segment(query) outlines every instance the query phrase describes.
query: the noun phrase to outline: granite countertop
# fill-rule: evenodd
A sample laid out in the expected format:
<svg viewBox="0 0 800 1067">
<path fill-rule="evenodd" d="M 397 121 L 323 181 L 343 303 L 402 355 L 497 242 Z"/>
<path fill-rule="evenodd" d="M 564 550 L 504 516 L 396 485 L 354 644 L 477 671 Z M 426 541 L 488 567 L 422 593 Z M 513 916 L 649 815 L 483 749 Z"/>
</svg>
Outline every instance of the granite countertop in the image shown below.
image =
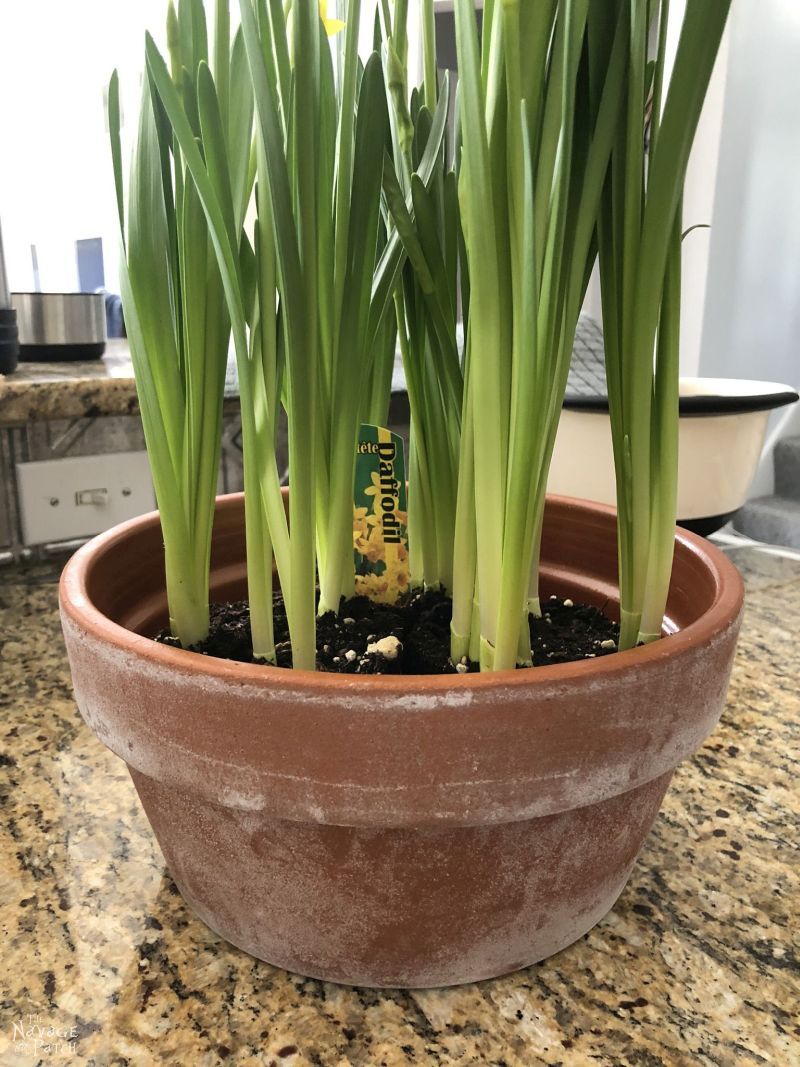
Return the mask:
<svg viewBox="0 0 800 1067">
<path fill-rule="evenodd" d="M 13 374 L 0 377 L 0 426 L 97 415 L 131 415 L 139 412 L 128 342 L 120 338 L 107 341 L 106 352 L 101 359 L 78 362 L 21 362 Z"/>
<path fill-rule="evenodd" d="M 373 991 L 340 987 L 290 975 L 228 946 L 187 910 L 168 873 L 123 764 L 99 743 L 75 710 L 59 625 L 53 564 L 0 569 L 2 656 L 0 691 L 0 916 L 4 963 L 0 975 L 0 1064 L 79 1063 L 94 1065 L 219 1064 L 344 1067 L 444 1064 L 528 1067 L 533 1064 L 749 1067 L 800 1063 L 797 907 L 798 889 L 796 790 L 800 720 L 800 561 L 740 547 L 730 554 L 745 574 L 748 590 L 746 614 L 726 712 L 718 728 L 695 757 L 680 767 L 627 887 L 610 915 L 579 942 L 549 960 L 503 979 L 438 991 Z M 15 1025 L 54 1027 L 56 1047 L 35 1054 L 14 1048 Z"/>
<path fill-rule="evenodd" d="M 104 354 L 100 359 L 84 361 L 44 362 L 21 362 L 13 374 L 0 377 L 0 427 L 55 420 L 85 417 L 132 415 L 140 413 L 128 341 L 124 339 L 109 339 Z M 229 363 L 225 386 L 225 402 L 233 408 L 238 406 L 238 382 L 233 364 Z"/>
<path fill-rule="evenodd" d="M 138 414 L 139 409 L 128 341 L 124 339 L 109 339 L 103 358 L 81 362 L 23 362 L 12 375 L 0 376 L 0 428 L 36 422 L 85 417 L 132 415 Z M 228 363 L 225 385 L 226 410 L 238 407 L 238 380 L 234 361 L 231 356 Z M 392 379 L 392 393 L 406 390 L 401 360 L 398 354 Z"/>
</svg>

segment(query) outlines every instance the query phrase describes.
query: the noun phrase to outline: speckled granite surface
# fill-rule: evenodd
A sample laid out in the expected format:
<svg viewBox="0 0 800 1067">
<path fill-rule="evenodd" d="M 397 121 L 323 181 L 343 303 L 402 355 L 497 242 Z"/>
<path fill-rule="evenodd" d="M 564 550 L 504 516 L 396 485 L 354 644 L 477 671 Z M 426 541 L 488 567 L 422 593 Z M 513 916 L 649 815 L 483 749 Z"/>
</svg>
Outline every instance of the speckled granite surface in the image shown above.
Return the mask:
<svg viewBox="0 0 800 1067">
<path fill-rule="evenodd" d="M 730 553 L 745 574 L 750 595 L 728 705 L 721 724 L 696 757 L 680 768 L 628 886 L 610 915 L 579 943 L 541 964 L 506 978 L 451 990 L 389 993 L 337 987 L 289 975 L 230 948 L 190 914 L 172 885 L 123 765 L 95 739 L 75 709 L 59 627 L 52 568 L 0 569 L 0 825 L 0 1064 L 79 1063 L 96 1065 L 219 1064 L 343 1067 L 445 1064 L 527 1067 L 533 1064 L 739 1067 L 800 1064 L 798 937 L 797 771 L 800 724 L 800 563 L 738 548 Z M 51 1045 L 33 1049 L 38 1025 Z"/>
<path fill-rule="evenodd" d="M 139 410 L 128 341 L 111 338 L 101 359 L 82 362 L 40 362 L 20 363 L 14 374 L 0 377 L 0 427 L 83 417 L 137 415 Z M 234 374 L 229 373 L 225 388 L 225 397 L 232 409 L 238 405 L 238 384 Z"/>
<path fill-rule="evenodd" d="M 24 362 L 12 375 L 0 376 L 0 427 L 83 417 L 132 415 L 138 414 L 139 410 L 128 341 L 110 338 L 102 359 L 82 362 Z M 225 385 L 225 403 L 232 410 L 238 407 L 238 382 L 235 365 L 231 360 L 228 366 Z M 402 392 L 405 386 L 401 362 L 398 354 L 392 380 L 392 392 Z"/>
<path fill-rule="evenodd" d="M 82 362 L 21 363 L 14 374 L 0 377 L 0 426 L 95 415 L 126 415 L 138 413 L 138 405 L 127 340 L 108 340 L 105 355 L 101 359 Z"/>
</svg>

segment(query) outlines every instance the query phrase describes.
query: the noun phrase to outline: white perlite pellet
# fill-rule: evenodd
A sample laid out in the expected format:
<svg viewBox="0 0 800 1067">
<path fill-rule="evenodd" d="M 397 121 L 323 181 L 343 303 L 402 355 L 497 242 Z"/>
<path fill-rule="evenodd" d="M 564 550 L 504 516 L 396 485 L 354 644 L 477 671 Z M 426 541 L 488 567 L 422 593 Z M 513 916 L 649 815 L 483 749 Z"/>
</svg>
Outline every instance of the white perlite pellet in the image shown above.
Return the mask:
<svg viewBox="0 0 800 1067">
<path fill-rule="evenodd" d="M 402 648 L 402 644 L 397 637 L 392 634 L 377 641 L 368 644 L 366 650 L 368 654 L 374 654 L 379 655 L 388 660 L 395 660 Z"/>
</svg>

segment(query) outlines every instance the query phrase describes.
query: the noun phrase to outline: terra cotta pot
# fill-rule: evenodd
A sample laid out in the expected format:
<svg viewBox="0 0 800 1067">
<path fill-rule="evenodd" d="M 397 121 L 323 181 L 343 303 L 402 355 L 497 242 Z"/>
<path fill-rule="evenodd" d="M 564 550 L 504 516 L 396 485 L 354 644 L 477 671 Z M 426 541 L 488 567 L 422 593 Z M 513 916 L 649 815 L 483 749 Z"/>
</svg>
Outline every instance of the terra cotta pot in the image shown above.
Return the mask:
<svg viewBox="0 0 800 1067">
<path fill-rule="evenodd" d="M 524 967 L 570 945 L 609 911 L 623 888 L 678 763 L 694 751 L 714 727 L 723 708 L 741 616 L 743 585 L 733 565 L 715 547 L 687 532 L 678 532 L 665 639 L 644 648 L 566 665 L 467 676 L 341 676 L 247 665 L 185 652 L 149 640 L 166 620 L 161 534 L 156 513 L 123 524 L 89 542 L 67 563 L 60 586 L 62 621 L 79 710 L 100 739 L 126 762 L 171 873 L 187 904 L 212 930 L 253 955 L 306 976 L 369 986 L 431 987 L 480 980 Z M 615 519 L 612 508 L 553 497 L 548 500 L 542 551 L 542 589 L 614 611 L 617 597 Z M 212 550 L 212 600 L 240 599 L 246 593 L 242 496 L 219 498 Z"/>
</svg>

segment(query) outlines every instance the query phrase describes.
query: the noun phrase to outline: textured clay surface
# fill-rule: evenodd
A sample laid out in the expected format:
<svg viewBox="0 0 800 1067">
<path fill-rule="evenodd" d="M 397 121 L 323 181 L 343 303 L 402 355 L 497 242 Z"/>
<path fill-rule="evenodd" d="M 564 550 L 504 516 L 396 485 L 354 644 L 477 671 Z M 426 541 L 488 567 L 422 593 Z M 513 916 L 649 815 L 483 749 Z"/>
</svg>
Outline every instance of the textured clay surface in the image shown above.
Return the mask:
<svg viewBox="0 0 800 1067">
<path fill-rule="evenodd" d="M 159 530 L 146 518 L 99 539 L 72 557 L 61 583 L 62 616 L 78 706 L 100 739 L 127 762 L 176 881 L 200 915 L 217 931 L 272 961 L 335 981 L 421 986 L 470 981 L 511 971 L 568 945 L 612 907 L 646 834 L 673 769 L 710 733 L 722 710 L 741 616 L 742 580 L 721 553 L 688 534 L 678 538 L 668 641 L 599 660 L 478 676 L 349 678 L 232 663 L 161 646 L 143 636 L 163 609 L 153 541 Z M 616 554 L 613 512 L 556 500 L 549 505 L 543 542 L 543 583 L 588 603 L 610 597 Z M 214 559 L 216 590 L 236 588 L 242 570 L 241 498 L 221 501 Z M 434 940 L 431 931 L 443 909 L 457 901 L 452 924 Z M 435 871 L 450 872 L 450 890 L 427 890 Z"/>
<path fill-rule="evenodd" d="M 133 780 L 177 886 L 194 911 L 226 939 L 256 956 L 300 974 L 348 984 L 390 987 L 438 987 L 479 980 L 520 969 L 572 944 L 610 910 L 622 889 L 661 802 L 671 774 L 594 806 L 503 825 L 420 830 L 407 828 L 385 830 L 266 819 L 255 813 L 198 803 L 194 797 L 134 773 Z"/>
</svg>

